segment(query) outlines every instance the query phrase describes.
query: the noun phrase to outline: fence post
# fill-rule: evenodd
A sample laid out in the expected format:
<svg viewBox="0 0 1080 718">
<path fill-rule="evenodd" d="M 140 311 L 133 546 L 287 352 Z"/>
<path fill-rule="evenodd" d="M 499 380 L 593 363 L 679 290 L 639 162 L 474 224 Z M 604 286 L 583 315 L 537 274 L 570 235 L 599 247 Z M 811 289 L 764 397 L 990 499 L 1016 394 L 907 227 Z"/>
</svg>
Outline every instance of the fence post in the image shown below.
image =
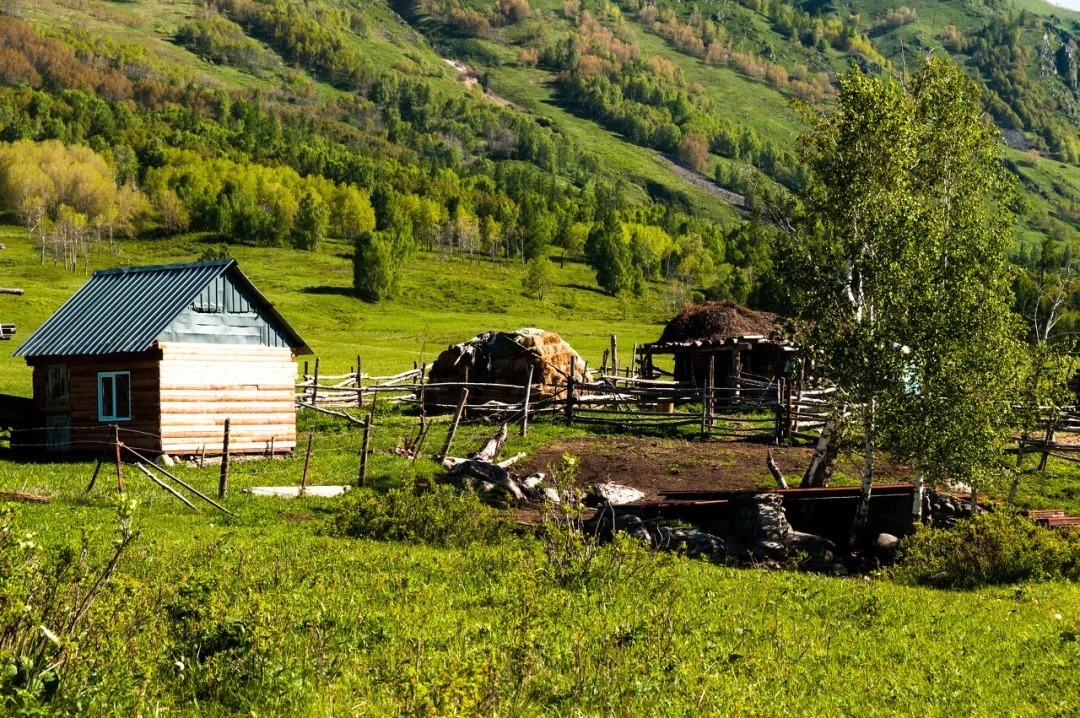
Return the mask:
<svg viewBox="0 0 1080 718">
<path fill-rule="evenodd" d="M 361 356 L 359 353 L 357 356 L 356 373 L 357 395 L 357 407 L 363 407 L 362 389 L 363 391 L 362 378 Z"/>
<path fill-rule="evenodd" d="M 783 434 L 785 438 L 789 438 L 792 434 L 792 387 L 790 381 L 784 380 L 785 417 L 784 429 Z"/>
<path fill-rule="evenodd" d="M 611 344 L 611 358 L 612 374 L 618 378 L 618 366 L 619 368 L 617 350 L 617 336 L 613 333 L 610 340 Z"/>
<path fill-rule="evenodd" d="M 706 384 L 708 396 L 708 411 L 707 415 L 708 421 L 708 428 L 710 433 L 714 427 L 715 421 L 715 355 L 710 353 L 709 362 L 709 373 Z"/>
<path fill-rule="evenodd" d="M 229 463 L 229 447 L 231 420 L 227 417 L 224 422 L 223 445 L 218 492 L 218 498 L 222 499 L 226 496 L 228 479 Z"/>
<path fill-rule="evenodd" d="M 521 425 L 520 434 L 524 438 L 527 434 L 528 424 L 529 408 L 534 367 L 530 364 L 528 371 L 523 408 L 523 413 Z"/>
<path fill-rule="evenodd" d="M 306 495 L 306 491 L 308 472 L 312 450 L 313 438 L 313 431 L 309 435 L 309 440 L 308 442 L 300 490 L 300 496 Z"/>
<path fill-rule="evenodd" d="M 318 383 L 319 379 L 319 365 L 320 361 L 318 357 L 315 358 L 312 394 L 312 406 L 317 405 Z"/>
<path fill-rule="evenodd" d="M 570 371 L 567 380 L 567 395 L 564 409 L 565 413 L 566 424 L 571 425 L 573 418 L 574 390 L 576 367 L 576 357 L 571 356 L 570 363 Z M 614 345 L 614 334 L 612 340 Z"/>
<path fill-rule="evenodd" d="M 442 460 L 448 456 L 452 443 L 454 437 L 461 419 L 464 412 L 469 393 L 468 387 L 462 391 L 461 398 L 445 441 L 441 455 Z"/>
<path fill-rule="evenodd" d="M 1055 423 L 1052 416 L 1048 423 L 1046 434 L 1044 439 L 1043 450 L 1038 468 L 1040 472 L 1045 470 L 1049 455 L 1051 446 L 1053 444 L 1055 436 Z"/>
<path fill-rule="evenodd" d="M 119 438 L 119 426 L 114 424 L 113 429 L 114 436 L 113 441 L 115 452 L 115 459 L 119 493 L 123 493 L 125 490 L 124 480 L 122 471 L 121 450 L 121 446 Z"/>
<path fill-rule="evenodd" d="M 368 459 L 370 443 L 370 436 L 372 425 L 370 418 L 364 425 L 360 465 L 358 481 L 360 486 L 364 486 L 366 483 L 368 464 Z"/>
<path fill-rule="evenodd" d="M 607 374 L 608 363 L 610 351 L 609 349 L 605 349 L 602 356 L 601 376 L 606 376 Z"/>
</svg>

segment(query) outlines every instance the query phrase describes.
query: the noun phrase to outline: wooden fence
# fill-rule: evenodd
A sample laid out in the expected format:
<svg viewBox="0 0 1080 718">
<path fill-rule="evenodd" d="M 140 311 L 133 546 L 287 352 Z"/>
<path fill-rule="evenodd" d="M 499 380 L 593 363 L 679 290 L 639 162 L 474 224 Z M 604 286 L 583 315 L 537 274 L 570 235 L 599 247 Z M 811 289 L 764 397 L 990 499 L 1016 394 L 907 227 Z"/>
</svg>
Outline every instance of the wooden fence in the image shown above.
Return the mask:
<svg viewBox="0 0 1080 718">
<path fill-rule="evenodd" d="M 536 386 L 523 384 L 468 382 L 428 382 L 425 366 L 387 376 L 371 376 L 352 369 L 348 374 L 321 375 L 317 359 L 312 374 L 306 370 L 296 388 L 297 406 L 360 421 L 345 410 L 352 408 L 359 410 L 371 401 L 417 406 L 446 413 L 461 411 L 465 418 L 521 421 L 523 429 L 531 417 L 547 417 L 564 422 L 636 430 L 649 430 L 693 426 L 704 436 L 816 438 L 825 422 L 832 388 L 812 388 L 797 386 L 789 380 L 742 374 L 736 387 L 699 386 L 658 379 L 606 374 L 585 383 L 567 378 L 538 395 Z M 482 399 L 496 394 L 502 399 Z"/>
</svg>

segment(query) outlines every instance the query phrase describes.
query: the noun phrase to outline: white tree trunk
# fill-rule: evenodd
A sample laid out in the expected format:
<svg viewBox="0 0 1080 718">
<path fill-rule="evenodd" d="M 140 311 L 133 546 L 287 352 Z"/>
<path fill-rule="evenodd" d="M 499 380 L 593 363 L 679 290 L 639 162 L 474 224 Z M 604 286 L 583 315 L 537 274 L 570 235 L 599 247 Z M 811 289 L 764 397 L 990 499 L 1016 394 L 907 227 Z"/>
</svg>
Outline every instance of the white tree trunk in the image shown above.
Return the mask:
<svg viewBox="0 0 1080 718">
<path fill-rule="evenodd" d="M 854 550 L 858 545 L 866 526 L 872 486 L 873 470 L 873 452 L 874 448 L 873 427 L 873 411 L 872 400 L 865 426 L 866 439 L 865 444 L 865 454 L 864 463 L 861 475 L 861 491 L 850 535 L 849 548 Z"/>
<path fill-rule="evenodd" d="M 923 473 L 921 469 L 916 468 L 914 472 L 913 481 L 913 489 L 912 520 L 914 525 L 921 523 L 923 517 L 922 513 L 924 492 L 924 486 Z"/>
</svg>

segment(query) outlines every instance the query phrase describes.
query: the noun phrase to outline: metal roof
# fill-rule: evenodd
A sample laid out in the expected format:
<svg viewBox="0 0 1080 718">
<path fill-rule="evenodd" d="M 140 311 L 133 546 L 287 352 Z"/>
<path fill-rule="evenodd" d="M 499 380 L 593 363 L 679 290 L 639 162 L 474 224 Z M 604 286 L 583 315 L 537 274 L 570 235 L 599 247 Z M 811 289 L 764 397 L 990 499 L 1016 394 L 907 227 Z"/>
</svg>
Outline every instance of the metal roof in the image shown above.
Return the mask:
<svg viewBox="0 0 1080 718">
<path fill-rule="evenodd" d="M 306 344 L 239 269 L 234 259 L 212 261 L 99 270 L 13 353 L 25 357 L 98 355 L 146 351 L 174 318 L 188 306 L 211 281 L 226 273 L 253 293 L 267 315 L 280 326 L 297 354 L 311 353 Z"/>
</svg>

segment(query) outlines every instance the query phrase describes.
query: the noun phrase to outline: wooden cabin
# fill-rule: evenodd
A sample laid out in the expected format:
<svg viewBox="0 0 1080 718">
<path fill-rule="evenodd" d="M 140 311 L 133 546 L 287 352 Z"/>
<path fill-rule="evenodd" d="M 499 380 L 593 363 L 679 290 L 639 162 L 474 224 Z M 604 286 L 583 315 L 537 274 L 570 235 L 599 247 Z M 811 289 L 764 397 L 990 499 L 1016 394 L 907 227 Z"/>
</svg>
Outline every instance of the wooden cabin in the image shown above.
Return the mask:
<svg viewBox="0 0 1080 718">
<path fill-rule="evenodd" d="M 784 339 L 777 315 L 750 309 L 731 301 L 685 305 L 679 314 L 668 323 L 657 342 L 642 346 L 643 358 L 650 376 L 655 355 L 673 355 L 675 380 L 700 387 L 705 386 L 711 362 L 715 387 L 736 387 L 743 375 L 749 374 L 768 379 L 787 375 L 795 347 Z"/>
<path fill-rule="evenodd" d="M 123 443 L 155 453 L 185 455 L 222 453 L 224 421 L 230 419 L 230 453 L 285 453 L 295 448 L 295 357 L 312 351 L 232 260 L 100 270 L 16 350 L 33 369 L 33 428 L 13 436 L 13 447 L 43 447 L 49 451 L 103 451 L 117 429 Z"/>
</svg>

